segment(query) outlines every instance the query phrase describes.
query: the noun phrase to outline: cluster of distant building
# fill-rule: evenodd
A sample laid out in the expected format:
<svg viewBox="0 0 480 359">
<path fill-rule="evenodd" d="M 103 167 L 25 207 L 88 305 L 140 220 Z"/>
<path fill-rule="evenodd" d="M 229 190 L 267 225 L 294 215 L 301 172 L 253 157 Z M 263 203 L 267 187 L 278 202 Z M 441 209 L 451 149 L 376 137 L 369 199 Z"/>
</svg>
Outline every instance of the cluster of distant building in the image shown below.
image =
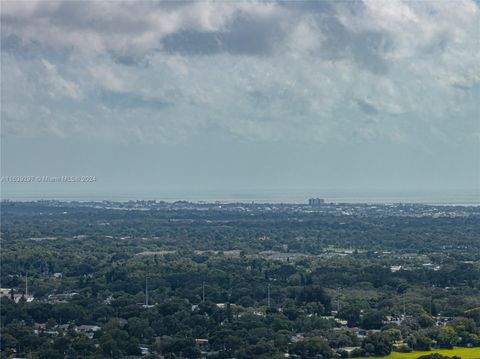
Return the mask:
<svg viewBox="0 0 480 359">
<path fill-rule="evenodd" d="M 25 293 L 18 293 L 13 290 L 14 289 L 8 288 L 0 288 L 0 297 L 4 297 L 9 298 L 15 302 L 16 303 L 21 302 L 19 301 L 23 299 L 27 302 L 31 302 L 34 300 L 34 296 L 30 294 L 29 295 L 27 290 Z"/>
<path fill-rule="evenodd" d="M 81 202 L 73 201 L 69 202 L 53 200 L 30 202 L 16 202 L 1 200 L 3 206 L 24 206 L 59 207 L 63 209 L 85 207 L 89 208 L 115 210 L 140 210 L 144 211 L 151 210 L 192 210 L 205 211 L 209 210 L 248 213 L 260 212 L 279 213 L 305 213 L 316 212 L 338 216 L 350 216 L 354 215 L 380 217 L 388 216 L 411 217 L 452 218 L 480 216 L 480 206 L 476 205 L 471 206 L 465 205 L 437 205 L 414 203 L 386 203 L 382 204 L 364 203 L 350 203 L 326 201 L 322 198 L 310 198 L 307 203 L 275 203 L 218 202 L 206 202 L 202 201 L 196 202 L 180 201 L 170 202 L 151 200 L 145 200 L 122 202 L 109 201 L 91 202 Z M 193 218 L 175 218 L 170 221 L 193 223 Z M 29 238 L 38 241 L 58 239 L 55 237 Z M 111 224 L 100 220 L 97 225 L 105 226 Z M 74 239 L 81 239 L 80 235 Z M 63 214 L 70 213 L 64 210 Z"/>
</svg>

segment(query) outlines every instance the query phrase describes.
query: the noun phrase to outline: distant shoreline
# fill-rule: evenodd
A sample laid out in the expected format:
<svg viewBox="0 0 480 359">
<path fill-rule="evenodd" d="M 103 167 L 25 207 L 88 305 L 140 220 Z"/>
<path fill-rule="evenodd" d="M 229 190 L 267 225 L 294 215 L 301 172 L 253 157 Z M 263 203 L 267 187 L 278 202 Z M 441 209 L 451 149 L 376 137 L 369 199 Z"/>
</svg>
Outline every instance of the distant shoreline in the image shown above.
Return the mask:
<svg viewBox="0 0 480 359">
<path fill-rule="evenodd" d="M 132 200 L 152 200 L 169 202 L 186 201 L 193 203 L 236 203 L 307 204 L 309 198 L 322 198 L 328 203 L 371 204 L 418 204 L 452 206 L 480 206 L 480 189 L 416 190 L 389 190 L 315 189 L 295 190 L 287 189 L 283 190 L 253 189 L 230 190 L 226 189 L 212 190 L 181 190 L 159 189 L 130 190 L 114 189 L 103 190 L 95 187 L 89 192 L 82 190 L 73 191 L 66 188 L 46 188 L 42 191 L 30 188 L 19 191 L 18 187 L 14 189 L 3 186 L 0 195 L 1 199 L 16 201 L 56 200 L 63 201 L 107 201 L 124 202 Z"/>
<path fill-rule="evenodd" d="M 287 201 L 267 199 L 222 199 L 196 200 L 181 198 L 172 198 L 132 197 L 128 196 L 123 198 L 115 197 L 116 198 L 108 197 L 66 196 L 50 196 L 52 197 L 28 196 L 23 197 L 17 196 L 10 196 L 6 197 L 2 196 L 0 200 L 3 201 L 23 203 L 28 202 L 54 201 L 68 203 L 76 202 L 83 203 L 98 203 L 100 204 L 105 202 L 120 203 L 147 201 L 156 201 L 158 204 L 162 202 L 172 204 L 178 202 L 183 202 L 198 205 L 297 205 L 308 206 L 308 197 L 303 201 Z M 480 201 L 464 201 L 460 202 L 448 201 L 425 201 L 406 199 L 402 200 L 374 199 L 335 199 L 325 198 L 325 204 L 318 206 L 341 205 L 364 205 L 373 206 L 378 205 L 382 206 L 393 205 L 420 205 L 431 206 L 454 207 L 475 207 L 480 206 Z"/>
</svg>

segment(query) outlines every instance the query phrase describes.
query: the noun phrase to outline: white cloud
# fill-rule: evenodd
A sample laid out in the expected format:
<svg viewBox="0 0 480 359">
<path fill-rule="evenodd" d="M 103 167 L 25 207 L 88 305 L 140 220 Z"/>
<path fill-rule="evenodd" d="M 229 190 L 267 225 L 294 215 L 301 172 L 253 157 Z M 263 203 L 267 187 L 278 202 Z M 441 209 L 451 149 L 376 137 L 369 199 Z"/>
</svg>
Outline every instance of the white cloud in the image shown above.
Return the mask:
<svg viewBox="0 0 480 359">
<path fill-rule="evenodd" d="M 40 60 L 44 66 L 46 70 L 45 79 L 49 85 L 50 89 L 49 93 L 52 98 L 58 99 L 63 97 L 67 97 L 72 99 L 79 100 L 82 98 L 82 95 L 78 85 L 75 82 L 67 80 L 58 74 L 56 66 L 44 59 Z"/>
<path fill-rule="evenodd" d="M 478 114 L 478 95 L 480 90 L 478 40 L 479 9 L 472 1 L 438 2 L 367 1 L 352 10 L 353 3 L 328 4 L 314 12 L 268 2 L 195 2 L 191 3 L 135 2 L 2 2 L 2 34 L 8 46 L 2 55 L 2 71 L 4 130 L 16 136 L 84 136 L 110 141 L 177 142 L 209 131 L 259 141 L 390 141 L 402 143 L 452 139 L 474 141 L 478 128 L 474 119 Z M 419 127 L 429 134 L 426 139 L 419 139 Z M 163 45 L 170 38 L 170 49 Z"/>
</svg>

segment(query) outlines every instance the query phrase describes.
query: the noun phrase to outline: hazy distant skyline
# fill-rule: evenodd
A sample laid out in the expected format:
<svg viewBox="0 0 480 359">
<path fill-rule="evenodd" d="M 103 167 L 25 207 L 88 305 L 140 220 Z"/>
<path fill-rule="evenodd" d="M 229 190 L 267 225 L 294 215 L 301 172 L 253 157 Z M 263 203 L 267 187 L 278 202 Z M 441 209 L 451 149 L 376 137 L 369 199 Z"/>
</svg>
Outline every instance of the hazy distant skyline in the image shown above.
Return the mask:
<svg viewBox="0 0 480 359">
<path fill-rule="evenodd" d="M 98 177 L 95 184 L 46 185 L 42 183 L 2 185 L 4 193 L 25 191 L 96 192 L 184 191 L 281 189 L 322 191 L 327 189 L 400 191 L 405 190 L 480 189 L 480 10 L 476 1 L 411 1 L 271 1 L 267 2 L 79 1 L 1 1 L 1 96 L 1 176 L 28 175 L 36 176 L 91 175 Z"/>
</svg>

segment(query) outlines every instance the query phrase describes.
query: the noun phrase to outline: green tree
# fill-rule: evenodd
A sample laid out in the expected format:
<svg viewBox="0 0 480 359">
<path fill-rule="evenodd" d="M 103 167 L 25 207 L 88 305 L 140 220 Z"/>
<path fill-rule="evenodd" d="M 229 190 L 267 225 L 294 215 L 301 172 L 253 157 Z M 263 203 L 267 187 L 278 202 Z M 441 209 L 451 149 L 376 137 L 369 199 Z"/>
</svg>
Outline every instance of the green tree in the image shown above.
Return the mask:
<svg viewBox="0 0 480 359">
<path fill-rule="evenodd" d="M 343 319 L 348 321 L 348 326 L 352 327 L 354 326 L 358 326 L 360 322 L 360 308 L 352 305 L 347 305 L 349 306 L 345 306 L 340 309 L 337 315 L 338 318 Z"/>
<path fill-rule="evenodd" d="M 388 334 L 382 333 L 372 333 L 367 336 L 364 340 L 362 344 L 362 348 L 371 355 L 385 356 L 390 354 L 393 348 L 392 341 Z"/>
<path fill-rule="evenodd" d="M 442 328 L 441 328 L 438 333 L 437 338 L 438 345 L 442 348 L 446 348 L 450 349 L 452 348 L 458 343 L 459 339 L 458 335 L 455 330 L 451 327 L 450 326 L 446 326 Z"/>
</svg>

